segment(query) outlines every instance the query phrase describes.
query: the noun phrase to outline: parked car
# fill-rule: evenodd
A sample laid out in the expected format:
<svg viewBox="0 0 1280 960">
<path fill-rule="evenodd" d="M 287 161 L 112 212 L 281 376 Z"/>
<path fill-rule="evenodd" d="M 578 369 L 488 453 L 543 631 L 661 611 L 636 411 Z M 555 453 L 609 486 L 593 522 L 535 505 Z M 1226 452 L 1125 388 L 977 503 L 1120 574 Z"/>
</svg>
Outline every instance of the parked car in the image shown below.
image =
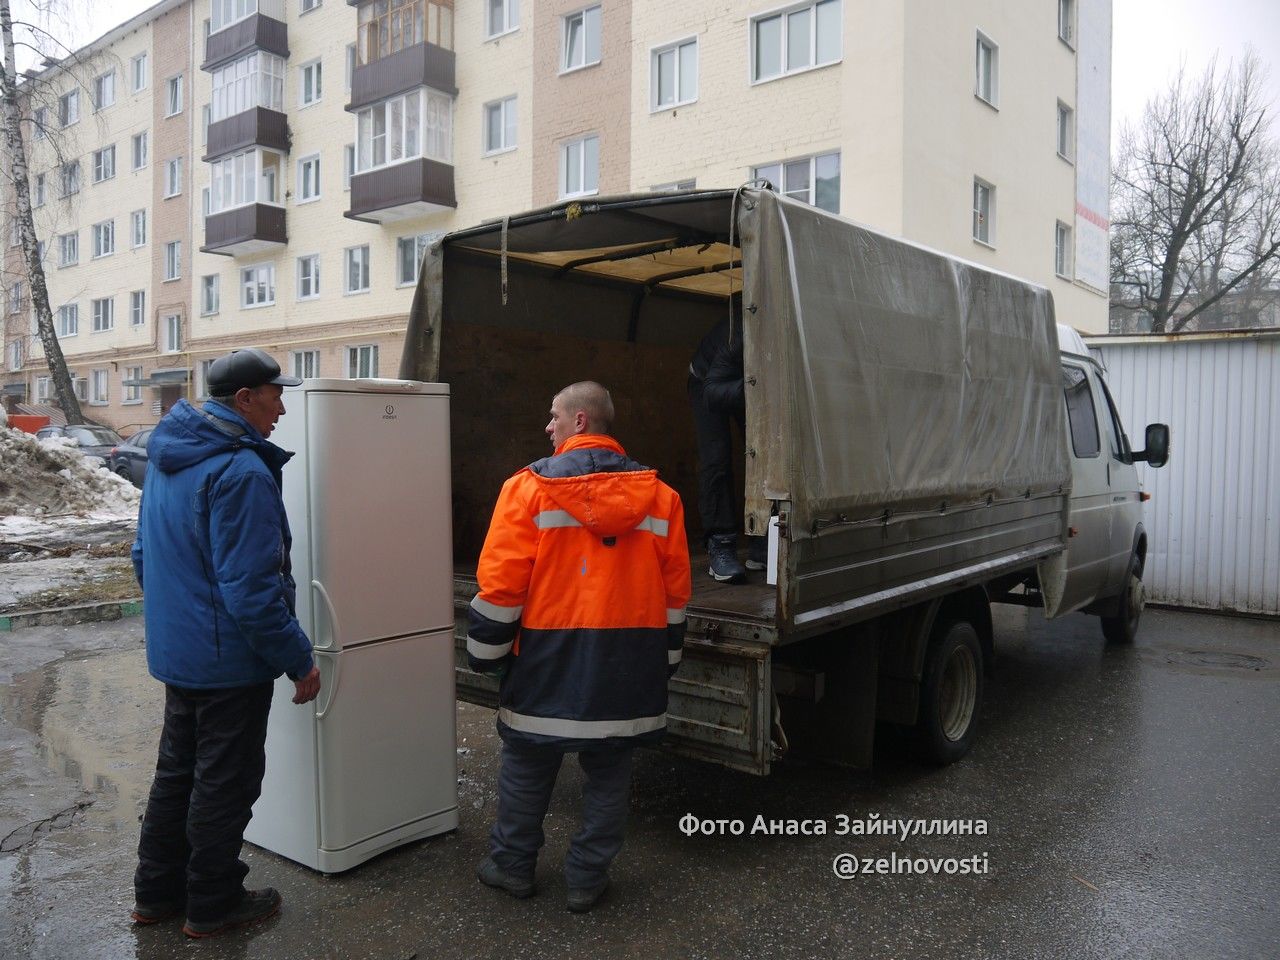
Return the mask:
<svg viewBox="0 0 1280 960">
<path fill-rule="evenodd" d="M 108 467 L 116 474 L 131 481 L 135 486 L 142 487 L 148 462 L 147 444 L 153 431 L 148 428 L 137 431 L 110 451 L 108 458 Z"/>
<path fill-rule="evenodd" d="M 113 448 L 123 442 L 119 434 L 110 428 L 94 425 L 51 425 L 40 428 L 36 433 L 37 440 L 52 437 L 69 437 L 79 443 L 79 451 L 86 456 L 98 457 L 106 462 Z"/>
</svg>

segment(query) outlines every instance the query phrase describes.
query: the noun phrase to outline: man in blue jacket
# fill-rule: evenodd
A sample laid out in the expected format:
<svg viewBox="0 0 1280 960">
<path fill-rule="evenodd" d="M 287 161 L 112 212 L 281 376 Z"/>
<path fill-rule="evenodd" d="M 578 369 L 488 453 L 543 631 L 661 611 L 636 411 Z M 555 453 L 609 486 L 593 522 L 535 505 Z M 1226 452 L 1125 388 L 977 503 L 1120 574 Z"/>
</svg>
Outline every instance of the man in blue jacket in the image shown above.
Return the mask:
<svg viewBox="0 0 1280 960">
<path fill-rule="evenodd" d="M 302 382 L 282 375 L 278 364 L 263 351 L 247 348 L 216 359 L 206 377 L 212 399 L 198 409 L 183 399 L 160 421 L 148 443 L 149 461 L 132 560 L 145 600 L 146 649 L 150 674 L 166 685 L 166 704 L 156 772 L 141 830 L 133 920 L 143 925 L 185 913 L 184 934 L 201 938 L 275 914 L 282 901 L 275 889 L 246 890 L 243 881 L 249 869 L 238 857 L 264 774 L 267 719 L 276 678 L 286 673 L 296 685 L 294 704 L 304 704 L 317 697 L 321 681 L 308 640 L 295 616 L 295 585 L 290 572 L 291 535 L 281 496 L 281 470 L 293 455 L 266 441 L 283 411 L 282 387 Z"/>
</svg>

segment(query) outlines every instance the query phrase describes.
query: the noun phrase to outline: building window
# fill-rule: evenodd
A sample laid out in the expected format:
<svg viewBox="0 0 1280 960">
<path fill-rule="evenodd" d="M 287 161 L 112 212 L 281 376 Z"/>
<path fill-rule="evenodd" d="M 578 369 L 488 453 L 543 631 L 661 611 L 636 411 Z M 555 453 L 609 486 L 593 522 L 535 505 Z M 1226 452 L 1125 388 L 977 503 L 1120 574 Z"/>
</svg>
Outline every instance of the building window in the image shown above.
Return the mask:
<svg viewBox="0 0 1280 960">
<path fill-rule="evenodd" d="M 763 81 L 839 61 L 842 55 L 841 0 L 823 0 L 818 2 L 754 18 L 751 23 L 752 82 Z"/>
<path fill-rule="evenodd" d="M 696 189 L 696 178 L 653 185 L 649 187 L 649 191 L 653 193 L 660 193 L 684 191 Z"/>
<path fill-rule="evenodd" d="M 43 107 L 38 107 L 33 112 L 33 137 L 37 140 L 41 140 L 45 138 L 48 125 L 47 122 L 47 108 Z"/>
<path fill-rule="evenodd" d="M 177 157 L 165 161 L 164 178 L 164 197 L 169 198 L 178 195 L 182 192 L 182 157 Z"/>
<path fill-rule="evenodd" d="M 183 76 L 180 74 L 167 80 L 166 89 L 166 117 L 171 117 L 181 112 L 183 108 Z"/>
<path fill-rule="evenodd" d="M 349 294 L 364 293 L 370 289 L 369 253 L 370 249 L 367 244 L 355 247 L 347 248 L 345 252 L 345 272 L 344 293 Z"/>
<path fill-rule="evenodd" d="M 34 204 L 37 208 L 43 206 L 46 202 L 47 191 L 45 173 L 37 174 L 35 179 Z"/>
<path fill-rule="evenodd" d="M 93 152 L 93 182 L 96 184 L 115 177 L 115 146 L 112 145 Z"/>
<path fill-rule="evenodd" d="M 283 155 L 263 148 L 254 148 L 247 151 L 210 163 L 210 215 L 254 203 L 280 205 L 279 186 Z"/>
<path fill-rule="evenodd" d="M 840 195 L 840 154 L 836 152 L 810 157 L 800 158 L 754 167 L 751 178 L 767 180 L 777 192 L 833 213 L 839 213 Z"/>
<path fill-rule="evenodd" d="M 137 290 L 130 293 L 130 322 L 131 326 L 135 327 L 144 326 L 146 319 L 146 290 Z"/>
<path fill-rule="evenodd" d="M 122 404 L 135 404 L 141 402 L 141 382 L 143 378 L 143 368 L 139 366 L 125 367 L 122 379 Z"/>
<path fill-rule="evenodd" d="M 114 220 L 109 220 L 92 226 L 92 258 L 95 259 L 113 254 L 115 250 L 114 235 Z"/>
<path fill-rule="evenodd" d="M 284 61 L 280 56 L 258 51 L 216 69 L 212 73 L 211 114 L 212 121 L 216 122 L 257 107 L 283 112 Z"/>
<path fill-rule="evenodd" d="M 91 371 L 92 381 L 92 390 L 90 403 L 94 405 L 104 405 L 108 403 L 109 397 L 109 370 L 102 368 L 96 368 Z"/>
<path fill-rule="evenodd" d="M 95 112 L 100 111 L 114 104 L 116 98 L 115 89 L 116 74 L 113 70 L 93 78 L 92 84 L 92 99 Z"/>
<path fill-rule="evenodd" d="M 993 246 L 995 241 L 995 186 L 975 177 L 973 188 L 973 222 L 972 231 L 973 239 L 983 244 Z"/>
<path fill-rule="evenodd" d="M 44 403 L 48 401 L 50 394 L 50 378 L 46 376 L 36 377 L 36 384 L 35 395 L 37 403 Z"/>
<path fill-rule="evenodd" d="M 201 278 L 201 306 L 200 311 L 202 316 L 210 316 L 218 313 L 220 306 L 220 279 L 218 274 L 206 275 Z"/>
<path fill-rule="evenodd" d="M 212 121 L 212 108 L 210 104 L 204 104 L 201 110 L 201 141 L 202 145 L 207 145 L 209 127 Z"/>
<path fill-rule="evenodd" d="M 976 38 L 975 81 L 975 95 L 992 106 L 998 106 L 998 48 L 996 44 L 979 31 Z"/>
<path fill-rule="evenodd" d="M 420 156 L 424 156 L 445 163 L 451 163 L 452 98 L 429 89 L 420 89 L 359 111 L 357 118 L 358 147 L 356 172 L 361 173 Z"/>
<path fill-rule="evenodd" d="M 148 58 L 145 52 L 132 58 L 131 64 L 132 92 L 136 93 L 147 87 L 148 77 Z"/>
<path fill-rule="evenodd" d="M 61 190 L 61 196 L 65 198 L 77 194 L 80 189 L 80 165 L 78 161 L 73 161 L 63 165 L 60 170 Z"/>
<path fill-rule="evenodd" d="M 211 366 L 214 361 L 213 359 L 206 359 L 200 361 L 197 366 L 196 385 L 197 399 L 204 400 L 209 400 L 208 377 Z"/>
<path fill-rule="evenodd" d="M 1056 144 L 1057 152 L 1060 157 L 1069 161 L 1073 160 L 1074 134 L 1074 110 L 1059 100 L 1057 105 Z"/>
<path fill-rule="evenodd" d="M 299 67 L 299 102 L 302 107 L 309 106 L 320 101 L 322 97 L 322 64 L 320 60 L 316 60 Z"/>
<path fill-rule="evenodd" d="M 167 353 L 176 353 L 181 352 L 183 347 L 182 332 L 182 319 L 180 314 L 171 314 L 164 317 L 164 337 L 163 350 Z"/>
<path fill-rule="evenodd" d="M 15 372 L 21 370 L 24 362 L 23 349 L 23 342 L 20 340 L 12 340 L 8 346 L 8 369 Z"/>
<path fill-rule="evenodd" d="M 241 307 L 252 308 L 275 304 L 275 265 L 267 263 L 246 267 L 241 270 Z"/>
<path fill-rule="evenodd" d="M 217 32 L 258 12 L 258 0 L 211 0 L 210 9 L 210 33 Z"/>
<path fill-rule="evenodd" d="M 561 71 L 566 72 L 599 63 L 601 59 L 601 7 L 596 5 L 563 17 L 563 35 Z"/>
<path fill-rule="evenodd" d="M 519 0 L 487 0 L 486 7 L 486 38 L 493 38 L 514 31 L 519 27 Z"/>
<path fill-rule="evenodd" d="M 565 198 L 596 194 L 598 190 L 599 156 L 599 136 L 592 135 L 563 144 L 561 148 L 560 165 L 560 197 Z"/>
<path fill-rule="evenodd" d="M 321 0 L 300 0 L 300 13 L 304 14 L 321 7 Z"/>
<path fill-rule="evenodd" d="M 321 164 L 319 153 L 298 160 L 298 178 L 299 204 L 319 199 L 321 194 L 320 177 Z"/>
<path fill-rule="evenodd" d="M 353 77 L 356 64 L 356 44 L 352 43 L 347 45 L 345 49 L 345 89 L 349 92 L 352 88 Z"/>
<path fill-rule="evenodd" d="M 78 335 L 78 304 L 73 303 L 60 306 L 58 312 L 58 336 L 63 338 Z"/>
<path fill-rule="evenodd" d="M 297 258 L 297 300 L 304 300 L 313 299 L 319 296 L 320 289 L 319 254 L 312 254 Z"/>
<path fill-rule="evenodd" d="M 132 137 L 132 169 L 136 171 L 146 167 L 149 160 L 149 137 L 148 132 L 144 131 Z"/>
<path fill-rule="evenodd" d="M 9 219 L 9 242 L 11 247 L 18 247 L 21 243 L 21 238 L 20 221 L 16 216 Z"/>
<path fill-rule="evenodd" d="M 397 284 L 401 286 L 413 285 L 417 283 L 422 261 L 432 242 L 439 237 L 439 234 L 422 233 L 415 236 L 401 237 L 397 239 Z"/>
<path fill-rule="evenodd" d="M 303 350 L 301 351 L 292 351 L 291 356 L 292 376 L 304 379 L 320 377 L 320 350 Z"/>
<path fill-rule="evenodd" d="M 655 49 L 651 55 L 651 111 L 666 109 L 690 103 L 697 99 L 698 47 L 696 38 Z"/>
<path fill-rule="evenodd" d="M 59 236 L 60 253 L 59 266 L 64 267 L 78 264 L 78 232 L 64 234 Z"/>
<path fill-rule="evenodd" d="M 137 248 L 145 245 L 147 241 L 147 215 L 145 210 L 132 211 L 130 216 L 131 220 L 130 226 L 131 246 Z"/>
<path fill-rule="evenodd" d="M 114 299 L 110 298 L 92 299 L 91 303 L 92 331 L 96 333 L 110 331 L 114 326 Z"/>
<path fill-rule="evenodd" d="M 179 279 L 181 275 L 181 241 L 172 241 L 165 244 L 165 266 L 164 281 L 170 281 Z"/>
<path fill-rule="evenodd" d="M 67 127 L 79 121 L 79 90 L 71 90 L 59 98 L 59 122 L 61 127 Z"/>
<path fill-rule="evenodd" d="M 23 283 L 19 281 L 11 285 L 9 292 L 9 313 L 14 314 L 20 313 L 22 309 L 23 293 Z"/>
<path fill-rule="evenodd" d="M 362 66 L 386 57 L 402 49 L 426 42 L 447 50 L 454 50 L 453 3 L 428 0 L 383 0 L 383 2 L 365 3 L 358 6 L 358 65 Z"/>
<path fill-rule="evenodd" d="M 345 145 L 344 150 L 344 162 L 343 185 L 344 191 L 349 191 L 352 177 L 355 170 L 356 152 L 355 143 Z"/>
<path fill-rule="evenodd" d="M 377 345 L 363 345 L 347 348 L 347 367 L 348 377 L 352 379 L 361 378 L 376 378 L 378 374 L 378 353 L 379 349 Z"/>
<path fill-rule="evenodd" d="M 484 147 L 486 155 L 516 149 L 516 97 L 512 96 L 485 105 L 485 140 Z"/>
<path fill-rule="evenodd" d="M 1058 0 L 1058 35 L 1060 39 L 1069 45 L 1074 45 L 1074 0 Z"/>
<path fill-rule="evenodd" d="M 1072 275 L 1071 242 L 1072 228 L 1060 221 L 1055 225 L 1055 271 L 1056 275 L 1065 279 L 1071 279 Z"/>
</svg>

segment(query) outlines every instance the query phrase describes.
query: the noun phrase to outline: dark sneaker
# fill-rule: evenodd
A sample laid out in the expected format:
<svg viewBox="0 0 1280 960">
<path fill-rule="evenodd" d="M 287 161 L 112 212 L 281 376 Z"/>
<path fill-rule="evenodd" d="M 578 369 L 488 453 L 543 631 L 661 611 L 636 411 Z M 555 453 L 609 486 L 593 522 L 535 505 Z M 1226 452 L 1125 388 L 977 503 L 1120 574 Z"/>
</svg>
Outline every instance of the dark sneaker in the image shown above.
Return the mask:
<svg viewBox="0 0 1280 960">
<path fill-rule="evenodd" d="M 748 557 L 745 564 L 746 569 L 752 571 L 765 570 L 767 563 L 768 542 L 766 537 L 756 536 L 747 536 Z"/>
<path fill-rule="evenodd" d="M 709 575 L 719 582 L 739 583 L 745 581 L 746 569 L 737 559 L 736 548 L 737 537 L 732 534 L 717 534 L 710 537 L 708 541 L 708 551 L 710 559 Z"/>
<path fill-rule="evenodd" d="M 185 911 L 186 904 L 184 900 L 183 902 L 159 904 L 137 902 L 130 916 L 134 923 L 140 925 L 149 925 L 157 923 L 179 916 Z"/>
<path fill-rule="evenodd" d="M 486 858 L 479 867 L 477 876 L 481 883 L 492 888 L 503 890 L 516 899 L 525 899 L 533 896 L 536 890 L 535 881 L 531 878 L 520 878 L 512 875 L 503 870 L 492 858 Z"/>
<path fill-rule="evenodd" d="M 239 904 L 223 917 L 210 921 L 193 921 L 188 919 L 182 928 L 184 934 L 191 938 L 201 938 L 214 936 L 235 928 L 266 919 L 274 915 L 280 910 L 282 899 L 279 893 L 273 888 L 264 888 L 259 890 L 246 890 Z"/>
<path fill-rule="evenodd" d="M 607 878 L 597 886 L 586 888 L 569 888 L 567 895 L 567 907 L 570 912 L 579 913 L 585 913 L 591 911 L 598 903 L 607 889 L 609 882 Z"/>
</svg>

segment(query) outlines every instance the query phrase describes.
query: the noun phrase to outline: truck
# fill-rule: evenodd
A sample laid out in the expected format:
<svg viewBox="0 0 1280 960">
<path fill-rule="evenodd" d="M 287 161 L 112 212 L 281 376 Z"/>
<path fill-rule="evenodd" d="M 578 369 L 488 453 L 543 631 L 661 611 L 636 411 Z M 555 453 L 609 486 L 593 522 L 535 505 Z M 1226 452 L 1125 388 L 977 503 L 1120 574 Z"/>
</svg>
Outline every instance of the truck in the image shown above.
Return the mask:
<svg viewBox="0 0 1280 960">
<path fill-rule="evenodd" d="M 1108 642 L 1131 643 L 1140 623 L 1148 544 L 1135 461 L 1160 466 L 1168 459 L 1168 426 L 1149 425 L 1143 451 L 1132 450 L 1098 364 L 1074 329 L 1056 324 L 1052 295 L 1042 287 L 872 229 L 765 189 L 745 188 L 576 199 L 449 233 L 426 251 L 408 322 L 400 376 L 450 384 L 458 698 L 496 706 L 497 682 L 465 669 L 466 610 L 477 589 L 476 563 L 498 491 L 508 475 L 548 453 L 542 428 L 551 397 L 566 384 L 590 378 L 608 386 L 616 407 L 618 436 L 632 458 L 657 469 L 688 505 L 697 503 L 697 458 L 687 390 L 690 358 L 704 334 L 729 314 L 744 340 L 745 429 L 735 450 L 744 532 L 769 538 L 769 570 L 742 585 L 710 579 L 696 509 L 686 509 L 694 573 L 682 667 L 670 682 L 667 745 L 680 753 L 764 776 L 787 750 L 851 766 L 869 766 L 878 725 L 901 726 L 931 763 L 953 763 L 972 747 L 993 652 L 992 603 L 1038 606 L 1051 618 L 1079 611 L 1098 616 Z"/>
</svg>

